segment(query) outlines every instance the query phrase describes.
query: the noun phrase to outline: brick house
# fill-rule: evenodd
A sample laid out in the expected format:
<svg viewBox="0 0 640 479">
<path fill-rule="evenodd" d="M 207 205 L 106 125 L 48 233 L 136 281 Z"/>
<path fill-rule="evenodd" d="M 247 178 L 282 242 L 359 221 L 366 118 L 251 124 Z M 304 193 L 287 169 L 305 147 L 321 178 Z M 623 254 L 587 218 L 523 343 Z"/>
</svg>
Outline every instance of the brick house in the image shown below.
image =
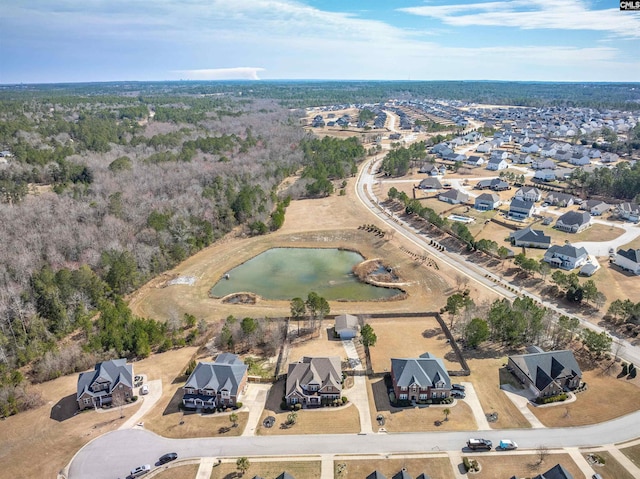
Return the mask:
<svg viewBox="0 0 640 479">
<path fill-rule="evenodd" d="M 183 387 L 183 405 L 190 409 L 212 409 L 222 406 L 235 406 L 246 388 L 248 375 L 248 368 L 236 355 L 229 353 L 221 353 L 214 362 L 199 362 Z"/>
<path fill-rule="evenodd" d="M 122 403 L 133 396 L 133 381 L 134 377 L 132 364 L 127 364 L 125 359 L 116 359 L 96 364 L 93 371 L 81 373 L 78 378 L 77 387 L 77 402 L 80 410 L 93 407 L 100 407 L 111 404 L 114 400 Z"/>
<path fill-rule="evenodd" d="M 289 365 L 285 389 L 285 398 L 288 405 L 301 404 L 303 408 L 323 406 L 328 402 L 341 398 L 342 388 L 342 375 L 340 358 L 336 356 L 328 357 L 304 357 L 298 362 Z"/>
<path fill-rule="evenodd" d="M 403 359 L 391 358 L 391 377 L 395 396 L 398 400 L 419 401 L 424 401 L 428 399 L 445 398 L 450 396 L 451 388 L 451 382 L 449 376 L 442 360 L 433 356 L 429 353 L 425 353 L 418 358 L 409 358 Z"/>
</svg>

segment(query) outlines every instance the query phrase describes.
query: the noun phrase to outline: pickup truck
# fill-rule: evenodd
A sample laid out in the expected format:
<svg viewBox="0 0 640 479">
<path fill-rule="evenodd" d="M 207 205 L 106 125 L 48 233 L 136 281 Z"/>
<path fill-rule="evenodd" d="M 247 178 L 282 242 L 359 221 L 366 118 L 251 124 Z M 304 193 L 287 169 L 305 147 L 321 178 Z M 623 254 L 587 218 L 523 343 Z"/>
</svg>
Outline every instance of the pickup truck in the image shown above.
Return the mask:
<svg viewBox="0 0 640 479">
<path fill-rule="evenodd" d="M 472 438 L 467 441 L 467 446 L 468 448 L 473 450 L 482 449 L 491 450 L 492 446 L 492 442 L 491 441 L 486 439 Z"/>
</svg>

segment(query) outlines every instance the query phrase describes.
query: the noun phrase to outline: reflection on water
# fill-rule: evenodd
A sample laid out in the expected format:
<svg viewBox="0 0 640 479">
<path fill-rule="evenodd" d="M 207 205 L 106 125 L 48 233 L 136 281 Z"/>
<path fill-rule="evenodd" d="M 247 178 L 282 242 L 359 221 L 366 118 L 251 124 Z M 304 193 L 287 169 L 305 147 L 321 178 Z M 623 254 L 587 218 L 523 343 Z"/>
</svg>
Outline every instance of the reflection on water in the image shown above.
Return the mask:
<svg viewBox="0 0 640 479">
<path fill-rule="evenodd" d="M 229 271 L 229 279 L 222 278 L 211 290 L 212 296 L 219 297 L 238 292 L 253 292 L 267 299 L 289 300 L 295 297 L 305 298 L 309 292 L 314 291 L 329 300 L 345 300 L 364 301 L 391 297 L 398 294 L 401 290 L 374 286 L 360 282 L 352 273 L 352 267 L 365 259 L 360 254 L 350 251 L 318 248 L 314 249 L 304 248 L 272 248 Z"/>
</svg>

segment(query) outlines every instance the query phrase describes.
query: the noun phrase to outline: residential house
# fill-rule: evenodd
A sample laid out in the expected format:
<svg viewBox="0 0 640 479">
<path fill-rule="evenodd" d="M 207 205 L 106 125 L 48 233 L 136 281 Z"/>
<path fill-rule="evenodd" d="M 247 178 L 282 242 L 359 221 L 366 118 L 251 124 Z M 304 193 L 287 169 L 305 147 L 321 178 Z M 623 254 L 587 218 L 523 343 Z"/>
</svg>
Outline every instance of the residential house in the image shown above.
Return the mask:
<svg viewBox="0 0 640 479">
<path fill-rule="evenodd" d="M 218 356 L 214 362 L 199 362 L 187 380 L 183 389 L 183 405 L 190 409 L 212 409 L 223 406 L 235 406 L 246 388 L 248 375 L 248 368 L 236 354 L 223 353 Z"/>
<path fill-rule="evenodd" d="M 285 471 L 283 472 L 274 479 L 295 479 L 293 476 Z"/>
<path fill-rule="evenodd" d="M 444 165 L 440 165 L 429 163 L 420 168 L 419 173 L 428 174 L 432 176 L 444 175 L 446 172 L 446 168 Z"/>
<path fill-rule="evenodd" d="M 476 149 L 477 152 L 482 153 L 488 153 L 492 151 L 493 147 L 493 146 L 492 142 L 488 141 L 486 141 L 478 146 Z"/>
<path fill-rule="evenodd" d="M 564 193 L 555 192 L 551 192 L 546 196 L 545 201 L 550 204 L 555 206 L 564 207 L 570 206 L 574 204 L 574 196 Z"/>
<path fill-rule="evenodd" d="M 514 197 L 524 201 L 535 202 L 539 201 L 541 198 L 541 193 L 539 189 L 535 187 L 524 186 L 518 189 L 515 194 Z"/>
<path fill-rule="evenodd" d="M 553 266 L 566 270 L 572 270 L 580 267 L 588 261 L 588 253 L 584 247 L 576 247 L 569 244 L 565 244 L 561 246 L 555 245 L 550 247 L 544 254 L 543 260 Z"/>
<path fill-rule="evenodd" d="M 521 229 L 509 234 L 512 245 L 519 247 L 523 247 L 547 249 L 550 247 L 551 237 L 544 234 L 544 231 L 540 230 L 534 230 L 530 227 Z"/>
<path fill-rule="evenodd" d="M 459 190 L 455 189 L 451 189 L 441 194 L 438 196 L 438 200 L 452 204 L 456 204 L 465 203 L 469 200 L 469 195 Z"/>
<path fill-rule="evenodd" d="M 534 162 L 532 164 L 532 169 L 540 170 L 549 169 L 553 170 L 557 168 L 556 162 L 550 159 Z"/>
<path fill-rule="evenodd" d="M 474 189 L 491 189 L 495 191 L 503 191 L 511 189 L 510 185 L 505 181 L 498 178 L 489 179 L 481 180 L 475 185 Z"/>
<path fill-rule="evenodd" d="M 508 218 L 518 221 L 523 221 L 531 217 L 533 213 L 534 203 L 532 202 L 522 200 L 517 198 L 513 198 L 510 204 L 508 215 Z"/>
<path fill-rule="evenodd" d="M 534 174 L 534 179 L 537 180 L 546 182 L 555 181 L 556 179 L 556 174 L 555 170 L 551 169 L 543 169 L 541 170 L 537 170 Z"/>
<path fill-rule="evenodd" d="M 527 387 L 535 394 L 536 398 L 540 398 L 558 395 L 566 391 L 573 390 L 580 386 L 582 373 L 572 351 L 566 350 L 545 352 L 538 347 L 527 348 L 532 351 L 528 354 L 509 356 L 507 366 L 510 371 Z"/>
<path fill-rule="evenodd" d="M 547 471 L 541 474 L 534 476 L 534 479 L 575 479 L 562 465 L 558 464 L 553 467 Z"/>
<path fill-rule="evenodd" d="M 451 388 L 451 382 L 449 376 L 442 360 L 433 356 L 429 353 L 425 353 L 418 358 L 391 359 L 391 376 L 395 397 L 402 401 L 407 400 L 412 402 L 438 398 L 445 398 L 450 396 Z"/>
<path fill-rule="evenodd" d="M 122 403 L 133 396 L 134 379 L 133 364 L 126 364 L 126 359 L 119 359 L 106 361 L 96 364 L 93 371 L 80 373 L 77 384 L 77 394 L 76 399 L 80 410 L 88 408 L 95 408 L 109 405 L 114 401 Z"/>
<path fill-rule="evenodd" d="M 466 159 L 465 164 L 472 166 L 480 166 L 485 163 L 484 162 L 485 160 L 481 157 L 472 155 Z"/>
<path fill-rule="evenodd" d="M 558 218 L 555 225 L 555 228 L 568 233 L 578 233 L 589 227 L 591 224 L 591 215 L 586 211 L 569 211 Z"/>
<path fill-rule="evenodd" d="M 540 149 L 538 145 L 534 143 L 530 142 L 529 142 L 522 145 L 521 150 L 524 153 L 538 153 L 539 149 Z"/>
<path fill-rule="evenodd" d="M 569 160 L 570 163 L 577 166 L 583 166 L 588 165 L 592 162 L 591 161 L 587 154 L 574 153 Z"/>
<path fill-rule="evenodd" d="M 402 469 L 394 475 L 393 474 L 392 479 L 413 479 L 411 475 L 409 475 L 405 468 Z"/>
<path fill-rule="evenodd" d="M 430 178 L 426 178 L 421 181 L 417 188 L 419 189 L 428 190 L 438 190 L 443 189 L 442 185 L 438 179 L 433 177 L 428 177 Z"/>
<path fill-rule="evenodd" d="M 448 144 L 443 142 L 444 143 L 439 143 L 433 146 L 430 151 L 431 151 L 431 153 L 441 156 L 440 155 L 448 153 L 452 153 L 453 151 L 449 146 Z"/>
<path fill-rule="evenodd" d="M 366 475 L 366 479 L 388 479 L 383 474 L 376 470 L 367 476 Z"/>
<path fill-rule="evenodd" d="M 593 216 L 599 216 L 610 209 L 610 205 L 609 205 L 603 201 L 599 200 L 587 200 L 580 205 L 580 209 L 588 211 Z"/>
<path fill-rule="evenodd" d="M 614 264 L 615 264 L 623 269 L 631 272 L 636 275 L 640 275 L 640 249 L 631 249 L 625 250 L 621 249 L 617 251 L 613 260 Z"/>
<path fill-rule="evenodd" d="M 618 205 L 616 209 L 617 215 L 621 218 L 631 222 L 638 223 L 640 220 L 640 207 L 637 203 L 625 202 Z"/>
<path fill-rule="evenodd" d="M 508 168 L 508 163 L 503 159 L 499 157 L 491 157 L 487 163 L 486 169 L 488 170 L 497 171 L 503 170 Z"/>
<path fill-rule="evenodd" d="M 474 208 L 481 211 L 485 211 L 492 210 L 498 207 L 501 203 L 500 198 L 497 194 L 493 193 L 483 193 L 478 196 L 475 200 L 474 204 Z"/>
<path fill-rule="evenodd" d="M 545 146 L 541 148 L 539 152 L 540 156 L 545 157 L 552 157 L 556 155 L 558 150 L 551 145 L 549 146 L 545 145 Z"/>
<path fill-rule="evenodd" d="M 568 161 L 571 159 L 572 155 L 571 151 L 569 149 L 565 150 L 564 149 L 562 150 L 558 149 L 554 155 L 552 155 L 553 158 L 559 161 Z"/>
<path fill-rule="evenodd" d="M 319 407 L 341 397 L 342 389 L 342 375 L 340 358 L 336 356 L 328 357 L 304 357 L 298 362 L 289 365 L 285 389 L 285 398 L 288 405 L 301 404 L 303 408 L 312 407 Z"/>
<path fill-rule="evenodd" d="M 357 335 L 359 330 L 358 317 L 348 314 L 343 314 L 335 317 L 334 332 L 343 340 L 354 339 Z"/>
<path fill-rule="evenodd" d="M 442 159 L 445 161 L 449 161 L 454 163 L 457 162 L 462 162 L 466 161 L 467 157 L 463 154 L 451 153 L 447 154 L 442 155 Z"/>
</svg>

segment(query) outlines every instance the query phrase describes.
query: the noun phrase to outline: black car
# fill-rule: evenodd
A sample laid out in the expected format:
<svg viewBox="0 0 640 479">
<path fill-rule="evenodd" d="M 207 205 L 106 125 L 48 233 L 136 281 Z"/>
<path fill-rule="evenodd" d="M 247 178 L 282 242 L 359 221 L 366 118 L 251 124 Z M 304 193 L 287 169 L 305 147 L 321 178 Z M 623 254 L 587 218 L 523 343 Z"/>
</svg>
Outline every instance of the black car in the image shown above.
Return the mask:
<svg viewBox="0 0 640 479">
<path fill-rule="evenodd" d="M 170 453 L 167 453 L 160 457 L 158 462 L 162 465 L 177 459 L 178 455 L 174 452 Z"/>
<path fill-rule="evenodd" d="M 454 390 L 465 391 L 465 386 L 461 384 L 452 384 L 451 387 Z"/>
<path fill-rule="evenodd" d="M 455 390 L 455 389 L 451 391 L 451 397 L 453 397 L 459 399 L 464 399 L 466 396 L 464 392 L 459 390 Z"/>
</svg>

